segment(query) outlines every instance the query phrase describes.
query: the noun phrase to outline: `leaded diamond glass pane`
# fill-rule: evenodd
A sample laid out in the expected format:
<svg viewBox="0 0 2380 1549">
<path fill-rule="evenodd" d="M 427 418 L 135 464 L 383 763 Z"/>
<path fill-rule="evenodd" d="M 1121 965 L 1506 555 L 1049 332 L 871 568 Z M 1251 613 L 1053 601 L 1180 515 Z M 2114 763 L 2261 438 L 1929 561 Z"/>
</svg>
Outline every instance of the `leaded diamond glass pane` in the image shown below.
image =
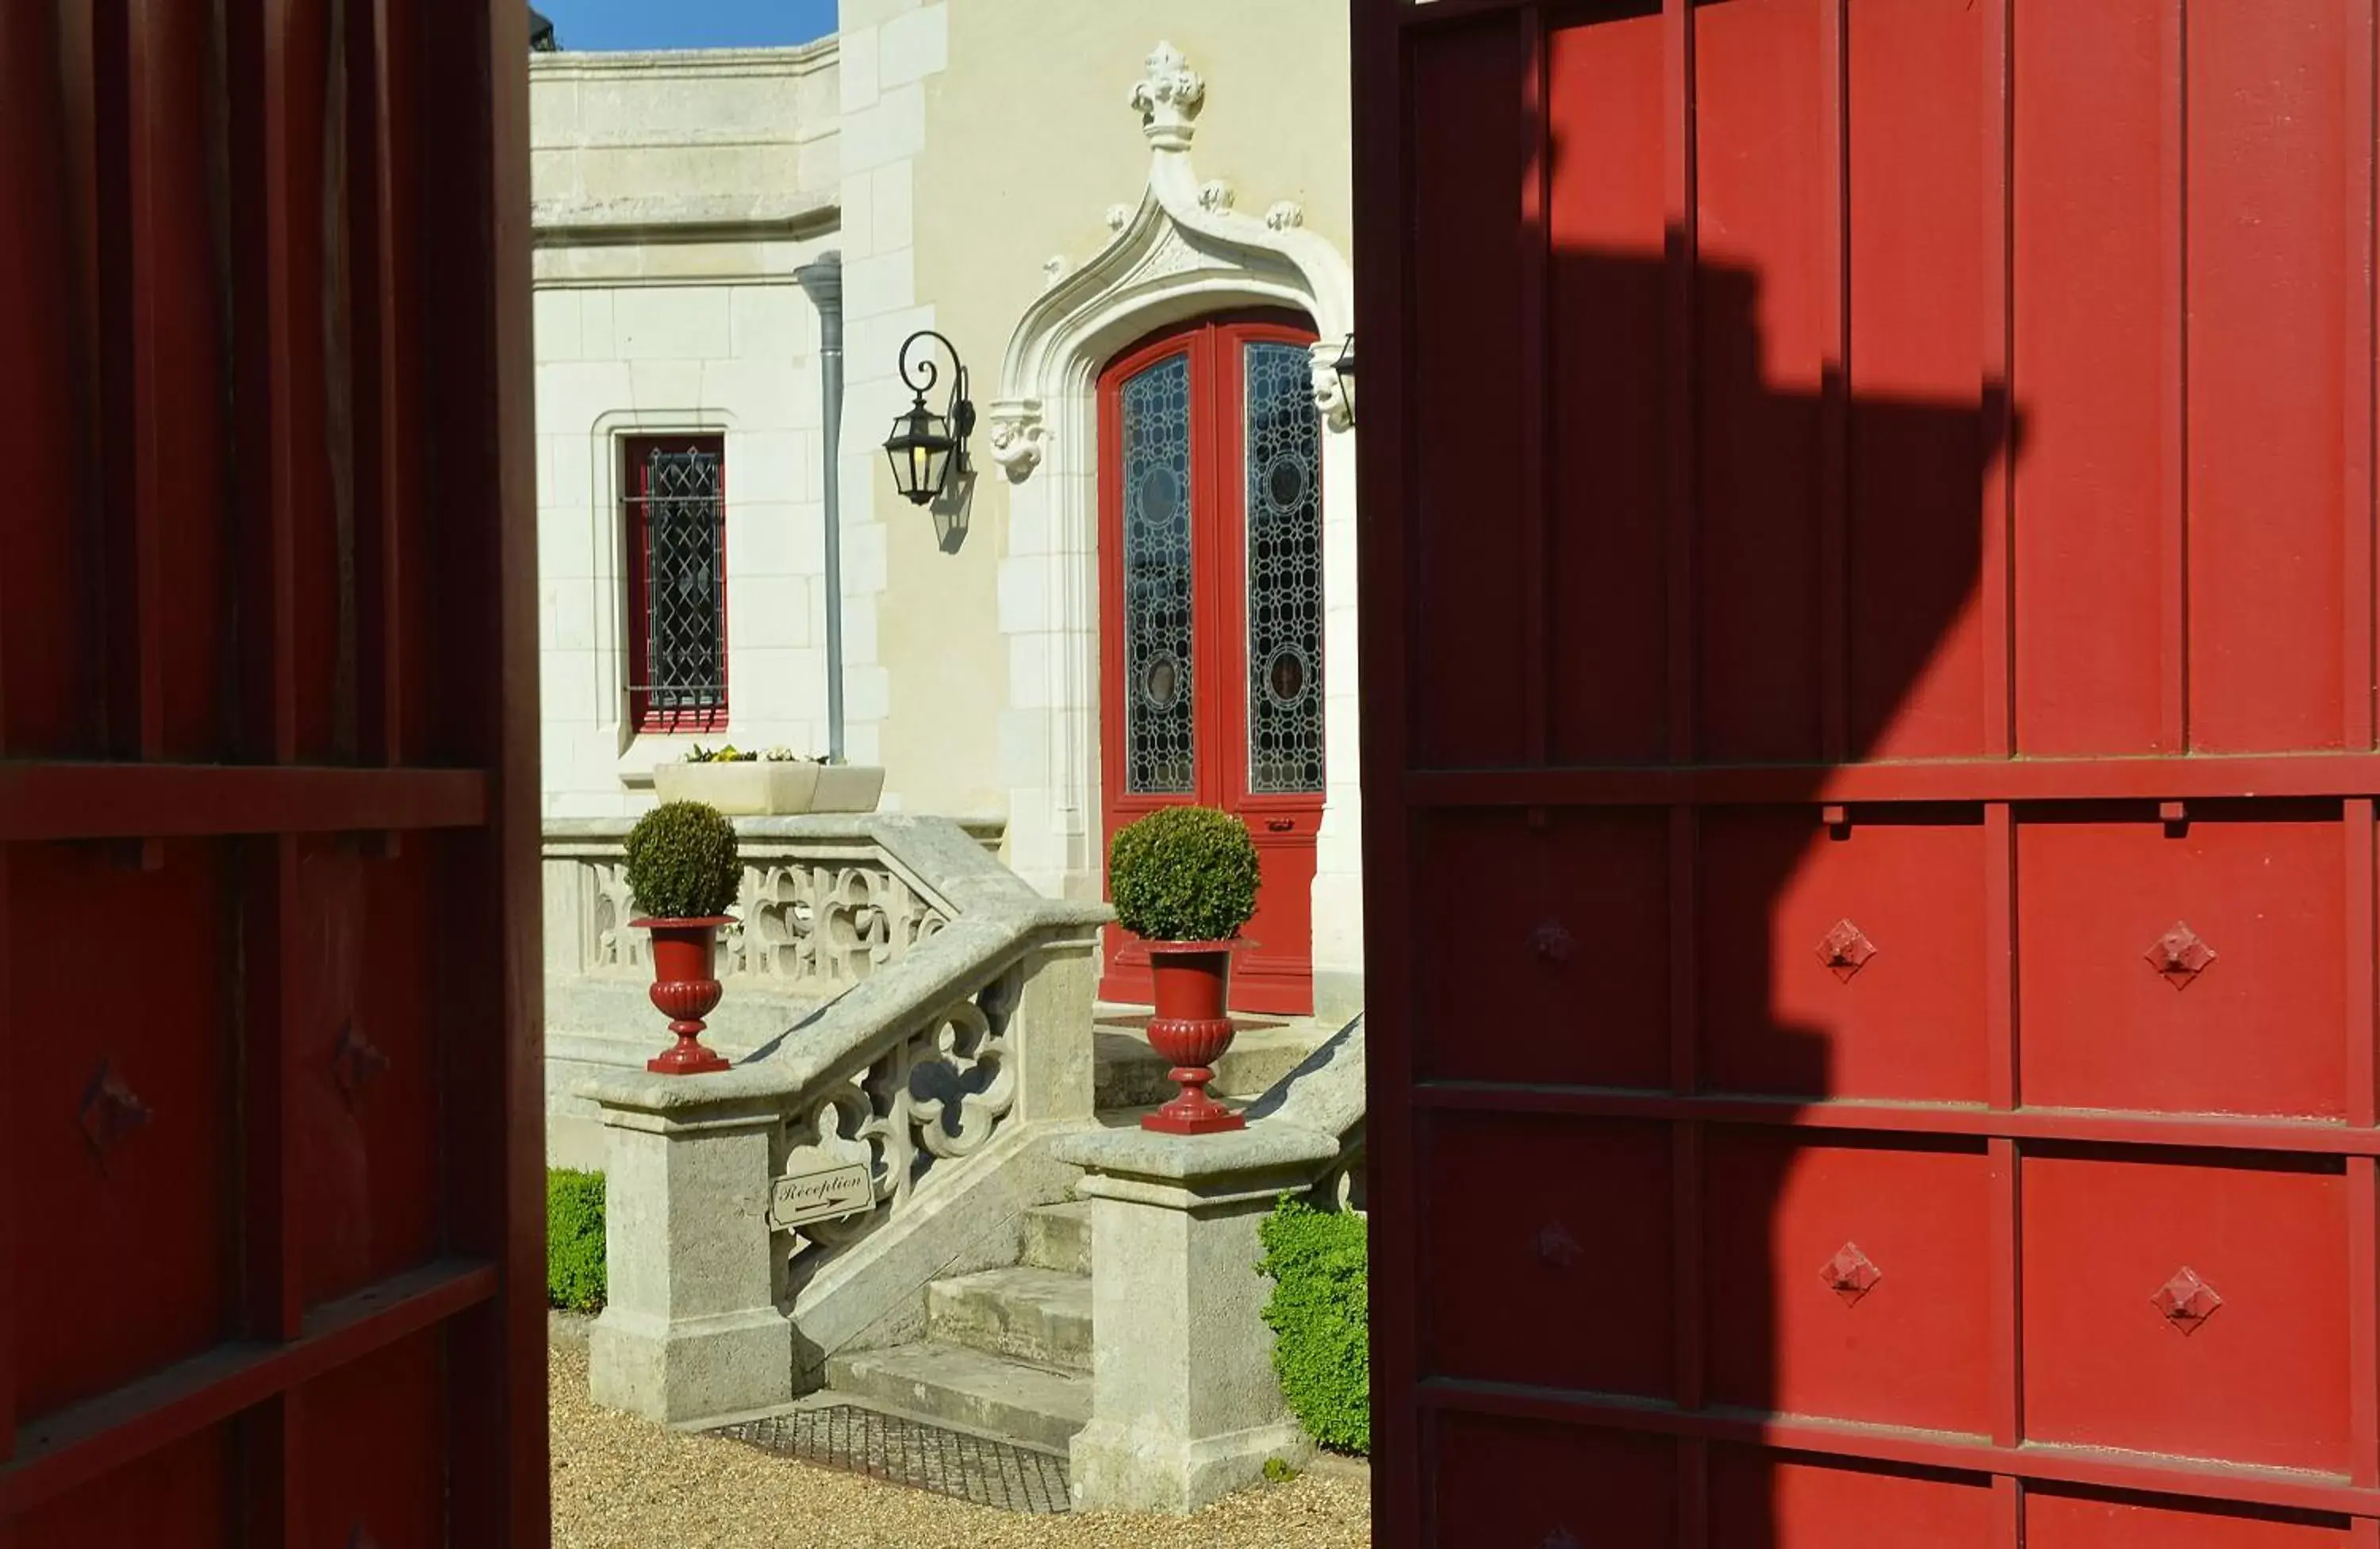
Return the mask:
<svg viewBox="0 0 2380 1549">
<path fill-rule="evenodd" d="M 647 681 L 640 686 L 650 717 L 685 716 L 716 711 L 725 704 L 725 641 L 722 604 L 723 588 L 722 457 L 715 449 L 651 449 L 645 454 L 643 490 L 647 610 L 645 666 Z"/>
<path fill-rule="evenodd" d="M 1253 342 L 1245 347 L 1249 789 L 1254 793 L 1309 793 L 1324 789 L 1323 692 L 1323 610 L 1318 412 L 1313 399 L 1308 351 L 1301 346 Z"/>
<path fill-rule="evenodd" d="M 1195 790 L 1192 504 L 1189 358 L 1186 353 L 1152 364 L 1125 382 L 1121 396 L 1126 790 L 1135 794 L 1187 795 Z"/>
</svg>

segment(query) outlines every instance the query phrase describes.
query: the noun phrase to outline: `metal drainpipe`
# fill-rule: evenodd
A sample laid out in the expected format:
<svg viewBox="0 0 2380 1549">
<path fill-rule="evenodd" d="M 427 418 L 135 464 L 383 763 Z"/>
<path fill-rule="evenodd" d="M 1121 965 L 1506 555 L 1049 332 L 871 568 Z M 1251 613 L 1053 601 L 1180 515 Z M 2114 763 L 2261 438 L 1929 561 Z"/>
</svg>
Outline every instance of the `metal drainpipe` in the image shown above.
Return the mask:
<svg viewBox="0 0 2380 1549">
<path fill-rule="evenodd" d="M 842 295 L 842 264 L 839 251 L 829 251 L 795 271 L 795 276 L 817 308 L 820 325 L 820 360 L 823 408 L 823 523 L 826 660 L 830 763 L 845 762 L 844 692 L 842 628 L 839 472 L 840 433 L 844 392 L 844 315 Z"/>
</svg>

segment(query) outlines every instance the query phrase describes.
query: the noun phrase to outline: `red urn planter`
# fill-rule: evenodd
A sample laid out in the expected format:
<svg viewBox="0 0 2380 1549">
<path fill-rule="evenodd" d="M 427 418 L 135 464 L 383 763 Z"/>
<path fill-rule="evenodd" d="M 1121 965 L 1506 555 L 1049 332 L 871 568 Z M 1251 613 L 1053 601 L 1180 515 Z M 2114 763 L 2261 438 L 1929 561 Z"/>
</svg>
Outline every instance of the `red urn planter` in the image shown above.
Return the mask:
<svg viewBox="0 0 2380 1549">
<path fill-rule="evenodd" d="M 652 1004 L 671 1019 L 671 1030 L 677 1039 L 675 1045 L 648 1062 L 648 1071 L 658 1074 L 688 1075 L 729 1070 L 729 1062 L 701 1043 L 704 1019 L 721 1001 L 723 988 L 714 973 L 718 930 L 733 921 L 727 916 L 689 918 L 643 918 L 630 921 L 632 927 L 650 929 L 655 978 L 650 993 Z"/>
<path fill-rule="evenodd" d="M 1232 1045 L 1234 1031 L 1226 1010 L 1233 955 L 1255 944 L 1236 938 L 1224 941 L 1195 942 L 1145 941 L 1151 963 L 1155 1013 L 1147 1031 L 1152 1048 L 1173 1066 L 1168 1076 L 1181 1086 L 1177 1096 L 1141 1121 L 1145 1129 L 1185 1135 L 1224 1132 L 1245 1128 L 1243 1116 L 1216 1103 L 1205 1090 L 1215 1075 L 1212 1067 Z"/>
</svg>

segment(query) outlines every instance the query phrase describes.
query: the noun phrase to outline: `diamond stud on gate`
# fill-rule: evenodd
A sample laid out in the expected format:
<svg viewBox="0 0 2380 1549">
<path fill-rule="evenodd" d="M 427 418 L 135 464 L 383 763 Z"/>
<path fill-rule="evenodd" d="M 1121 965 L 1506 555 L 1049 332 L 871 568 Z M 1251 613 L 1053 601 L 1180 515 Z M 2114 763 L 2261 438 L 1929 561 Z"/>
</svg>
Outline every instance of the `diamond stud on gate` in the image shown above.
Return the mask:
<svg viewBox="0 0 2380 1549">
<path fill-rule="evenodd" d="M 1819 943 L 1816 949 L 1819 957 L 1840 981 L 1848 982 L 1878 950 L 1853 922 L 1844 918 L 1839 921 Z"/>
<path fill-rule="evenodd" d="M 152 1114 L 125 1080 L 112 1059 L 104 1063 L 88 1089 L 79 1115 L 79 1126 L 93 1149 L 103 1155 L 151 1121 Z"/>
<path fill-rule="evenodd" d="M 2223 1299 L 2195 1270 L 2185 1265 L 2152 1296 L 2152 1301 L 2170 1325 L 2185 1336 L 2195 1333 L 2223 1304 Z"/>
<path fill-rule="evenodd" d="M 2151 967 L 2179 991 L 2187 988 L 2204 970 L 2215 961 L 2217 955 L 2186 922 L 2177 921 L 2143 954 Z"/>
<path fill-rule="evenodd" d="M 1821 1270 L 1822 1276 L 1848 1306 L 1854 1306 L 1881 1281 L 1881 1271 L 1854 1243 L 1847 1242 Z"/>
</svg>

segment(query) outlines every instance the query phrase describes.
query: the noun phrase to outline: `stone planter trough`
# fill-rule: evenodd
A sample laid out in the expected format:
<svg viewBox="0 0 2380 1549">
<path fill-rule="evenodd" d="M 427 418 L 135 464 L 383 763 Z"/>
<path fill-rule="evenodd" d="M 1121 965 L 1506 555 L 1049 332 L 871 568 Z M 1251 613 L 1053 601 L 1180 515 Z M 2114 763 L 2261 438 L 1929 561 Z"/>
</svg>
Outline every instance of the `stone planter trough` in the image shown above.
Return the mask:
<svg viewBox="0 0 2380 1549">
<path fill-rule="evenodd" d="M 885 772 L 879 766 L 833 765 L 805 762 L 748 762 L 659 764 L 653 770 L 656 793 L 661 801 L 693 800 L 707 803 L 727 816 L 760 816 L 874 811 L 881 792 Z"/>
</svg>

